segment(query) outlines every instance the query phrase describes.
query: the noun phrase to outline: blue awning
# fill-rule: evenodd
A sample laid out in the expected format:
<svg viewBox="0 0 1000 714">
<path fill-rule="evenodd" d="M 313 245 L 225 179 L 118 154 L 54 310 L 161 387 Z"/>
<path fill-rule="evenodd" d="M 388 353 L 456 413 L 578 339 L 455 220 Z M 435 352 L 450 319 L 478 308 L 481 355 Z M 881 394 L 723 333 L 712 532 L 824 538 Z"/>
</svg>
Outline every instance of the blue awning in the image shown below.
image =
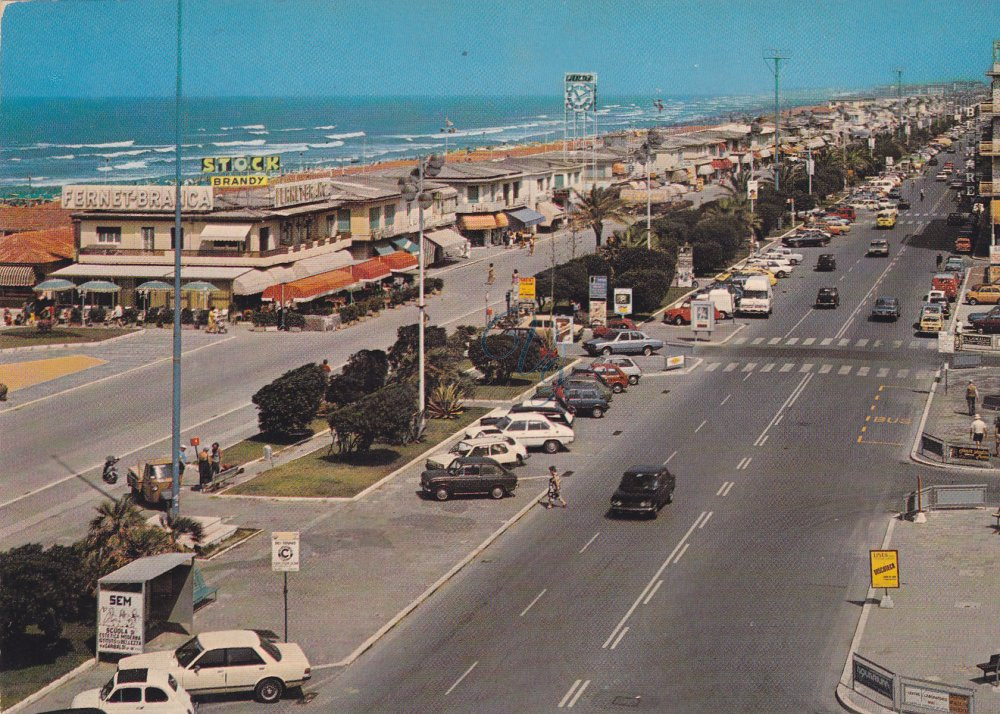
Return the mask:
<svg viewBox="0 0 1000 714">
<path fill-rule="evenodd" d="M 400 250 L 405 250 L 415 255 L 419 253 L 419 246 L 405 237 L 391 241 L 393 245 Z"/>
<path fill-rule="evenodd" d="M 542 214 L 534 210 L 527 208 L 522 208 L 515 210 L 506 212 L 508 215 L 526 226 L 532 226 L 537 225 L 545 221 L 546 217 Z"/>
<path fill-rule="evenodd" d="M 378 256 L 384 256 L 393 254 L 396 250 L 395 246 L 385 245 L 375 245 L 374 249 Z"/>
</svg>

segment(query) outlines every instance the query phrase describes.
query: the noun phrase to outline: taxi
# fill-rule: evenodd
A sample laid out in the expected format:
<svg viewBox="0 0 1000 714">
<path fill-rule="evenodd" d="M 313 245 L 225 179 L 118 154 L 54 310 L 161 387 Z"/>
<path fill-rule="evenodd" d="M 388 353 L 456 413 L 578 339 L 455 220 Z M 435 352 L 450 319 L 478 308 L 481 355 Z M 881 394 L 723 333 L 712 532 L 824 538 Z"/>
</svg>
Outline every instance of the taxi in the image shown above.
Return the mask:
<svg viewBox="0 0 1000 714">
<path fill-rule="evenodd" d="M 895 212 L 886 211 L 882 211 L 877 214 L 875 227 L 881 229 L 891 229 L 895 227 L 897 219 Z"/>
<path fill-rule="evenodd" d="M 919 324 L 919 331 L 922 333 L 934 333 L 941 332 L 944 328 L 944 317 L 943 310 L 940 305 L 930 303 L 923 305 Z"/>
</svg>

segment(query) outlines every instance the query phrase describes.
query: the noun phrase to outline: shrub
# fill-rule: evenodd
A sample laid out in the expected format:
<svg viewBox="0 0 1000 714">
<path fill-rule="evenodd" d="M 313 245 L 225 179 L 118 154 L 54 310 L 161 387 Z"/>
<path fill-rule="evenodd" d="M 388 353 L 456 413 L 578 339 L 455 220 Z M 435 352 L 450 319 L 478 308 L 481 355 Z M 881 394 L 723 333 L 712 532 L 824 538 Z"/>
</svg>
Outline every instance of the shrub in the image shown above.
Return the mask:
<svg viewBox="0 0 1000 714">
<path fill-rule="evenodd" d="M 259 409 L 258 421 L 262 432 L 274 434 L 285 434 L 305 430 L 316 414 L 322 401 L 326 385 L 326 374 L 318 364 L 310 363 L 288 372 L 262 388 L 252 396 L 252 401 Z"/>
<path fill-rule="evenodd" d="M 385 386 L 389 368 L 388 357 L 384 351 L 363 349 L 351 355 L 341 373 L 330 378 L 326 390 L 326 402 L 340 406 L 351 403 Z"/>
<path fill-rule="evenodd" d="M 405 382 L 388 385 L 362 398 L 331 413 L 327 421 L 336 438 L 337 447 L 341 453 L 366 452 L 377 439 L 390 443 L 405 443 L 413 438 L 414 424 L 417 408 L 416 388 L 412 383 Z"/>
<path fill-rule="evenodd" d="M 431 418 L 450 419 L 456 418 L 463 411 L 463 391 L 462 386 L 454 382 L 439 384 L 433 388 L 428 396 L 427 407 L 428 414 Z"/>
<path fill-rule="evenodd" d="M 293 312 L 290 311 L 285 313 L 285 328 L 303 328 L 305 325 L 305 316 L 297 311 Z"/>
<path fill-rule="evenodd" d="M 660 270 L 648 269 L 638 269 L 625 272 L 615 278 L 615 287 L 631 287 L 633 291 L 633 310 L 638 313 L 651 313 L 659 308 L 669 288 L 672 276 Z"/>
<path fill-rule="evenodd" d="M 36 329 L 39 334 L 47 334 L 52 332 L 54 321 L 47 318 L 39 320 L 36 324 Z"/>
<path fill-rule="evenodd" d="M 542 365 L 540 340 L 530 334 L 526 333 L 518 337 L 508 334 L 489 334 L 471 342 L 468 349 L 470 362 L 484 375 L 485 381 L 496 384 L 508 384 L 513 373 L 537 371 Z"/>
<path fill-rule="evenodd" d="M 103 307 L 98 306 L 91 309 L 89 315 L 90 322 L 95 324 L 99 323 L 103 323 L 107 315 L 107 310 Z"/>
<path fill-rule="evenodd" d="M 128 307 L 123 309 L 122 320 L 124 324 L 133 324 L 137 322 L 138 312 L 135 307 Z"/>
<path fill-rule="evenodd" d="M 349 324 L 359 319 L 360 315 L 359 307 L 356 303 L 343 306 L 339 309 L 339 313 L 342 324 Z"/>
<path fill-rule="evenodd" d="M 181 309 L 181 325 L 189 325 L 193 323 L 194 316 L 192 310 L 186 307 Z"/>
</svg>

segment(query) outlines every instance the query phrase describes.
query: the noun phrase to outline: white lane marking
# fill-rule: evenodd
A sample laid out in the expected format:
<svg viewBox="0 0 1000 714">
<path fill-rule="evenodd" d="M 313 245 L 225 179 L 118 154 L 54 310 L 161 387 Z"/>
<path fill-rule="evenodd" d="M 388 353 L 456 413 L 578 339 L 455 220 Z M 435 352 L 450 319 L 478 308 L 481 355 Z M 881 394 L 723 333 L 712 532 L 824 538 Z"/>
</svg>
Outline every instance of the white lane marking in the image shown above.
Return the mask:
<svg viewBox="0 0 1000 714">
<path fill-rule="evenodd" d="M 872 344 L 873 349 L 874 348 L 878 348 L 882 345 L 882 341 L 880 339 L 876 339 Z"/>
<path fill-rule="evenodd" d="M 597 538 L 600 534 L 599 532 L 594 534 L 587 542 L 578 552 L 582 554 Z"/>
<path fill-rule="evenodd" d="M 898 379 L 902 379 L 907 377 L 909 373 L 909 369 L 900 369 L 897 371 L 896 378 Z"/>
<path fill-rule="evenodd" d="M 758 345 L 762 343 L 765 339 L 764 337 L 757 337 L 752 340 L 751 344 L 754 345 Z"/>
<path fill-rule="evenodd" d="M 685 543 L 684 546 L 674 559 L 672 563 L 676 565 L 689 547 L 690 543 Z"/>
<path fill-rule="evenodd" d="M 762 367 L 760 371 L 763 373 L 767 373 L 771 371 L 775 367 L 775 363 L 769 363 Z"/>
<path fill-rule="evenodd" d="M 831 344 L 833 340 L 833 338 L 824 338 L 820 341 L 821 346 L 827 346 Z"/>
<path fill-rule="evenodd" d="M 547 589 L 542 589 L 530 603 L 523 609 L 519 615 L 519 617 L 523 617 L 540 598 L 546 593 Z"/>
<path fill-rule="evenodd" d="M 851 365 L 842 365 L 838 370 L 838 375 L 843 376 L 847 375 L 851 370 Z"/>
<path fill-rule="evenodd" d="M 748 372 L 742 381 L 744 382 L 748 380 L 749 380 L 752 375 L 752 372 L 749 373 Z"/>
<path fill-rule="evenodd" d="M 855 266 L 851 266 L 848 270 L 848 273 L 852 271 L 854 271 L 853 270 Z"/>
<path fill-rule="evenodd" d="M 755 362 L 749 362 L 743 367 L 742 371 L 745 372 L 750 372 L 754 370 L 755 367 L 756 369 L 757 363 Z"/>
<path fill-rule="evenodd" d="M 893 349 L 898 349 L 902 347 L 902 340 L 894 340 L 892 344 Z"/>
<path fill-rule="evenodd" d="M 707 420 L 703 420 L 703 421 L 694 431 L 694 433 L 698 433 L 701 429 L 701 428 L 707 424 Z"/>
<path fill-rule="evenodd" d="M 611 633 L 601 648 L 606 650 L 620 629 L 624 626 L 635 610 L 658 580 L 671 561 L 706 515 L 704 510 L 695 520 L 687 531 L 661 565 L 620 621 L 613 629 Z"/>
<path fill-rule="evenodd" d="M 728 485 L 725 486 L 721 494 L 722 497 L 726 497 L 732 488 L 735 484 L 735 482 L 728 482 Z"/>
<path fill-rule="evenodd" d="M 625 626 L 619 633 L 615 640 L 612 643 L 610 647 L 611 650 L 614 650 L 625 635 L 628 632 L 629 628 L 628 626 Z"/>
<path fill-rule="evenodd" d="M 925 349 L 928 350 L 935 350 L 937 349 L 937 345 L 935 341 L 930 341 L 925 344 Z"/>
<path fill-rule="evenodd" d="M 828 364 L 823 364 L 819 369 L 819 374 L 825 374 L 829 373 L 832 369 L 832 365 Z"/>
<path fill-rule="evenodd" d="M 449 695 L 479 663 L 476 661 L 459 677 L 445 693 L 445 696 Z"/>
<path fill-rule="evenodd" d="M 856 372 L 856 376 L 863 377 L 867 376 L 870 371 L 870 367 L 863 366 L 858 368 Z"/>
<path fill-rule="evenodd" d="M 779 370 L 780 373 L 785 373 L 789 372 L 796 366 L 792 363 L 784 363 Z"/>
<path fill-rule="evenodd" d="M 740 337 L 733 340 L 734 345 L 741 345 L 746 343 L 748 338 L 744 337 Z"/>
<path fill-rule="evenodd" d="M 721 401 L 719 406 L 723 406 L 724 405 L 729 401 L 732 396 L 731 392 Z"/>
<path fill-rule="evenodd" d="M 705 528 L 704 527 L 712 516 L 714 512 L 715 511 L 709 511 L 706 516 L 703 520 L 701 524 L 699 525 L 699 529 Z M 679 556 L 678 559 L 679 561 Z"/>
<path fill-rule="evenodd" d="M 843 337 L 855 317 L 862 308 L 867 304 L 870 297 L 876 290 L 881 282 L 893 266 L 890 262 L 875 281 L 872 286 L 862 298 L 855 309 L 851 313 L 842 327 L 835 336 L 839 338 Z"/>
<path fill-rule="evenodd" d="M 876 376 L 879 378 L 883 378 L 887 376 L 889 372 L 889 368 L 886 368 L 882 367 L 884 368 L 879 368 L 879 369 Z"/>
<path fill-rule="evenodd" d="M 723 494 L 722 493 L 731 482 L 727 481 L 720 486 L 716 494 L 716 496 L 720 496 Z"/>
<path fill-rule="evenodd" d="M 722 370 L 725 372 L 731 372 L 737 368 L 738 364 L 739 363 L 735 362 L 731 362 Z"/>
<path fill-rule="evenodd" d="M 663 579 L 657 581 L 656 585 L 654 587 L 643 601 L 643 605 L 647 605 L 663 583 Z M 627 626 L 625 629 L 628 630 Z"/>
<path fill-rule="evenodd" d="M 589 685 L 591 680 L 588 679 L 584 681 L 577 691 L 575 695 L 569 701 L 566 708 L 572 708 L 576 703 Z"/>
<path fill-rule="evenodd" d="M 839 277 L 838 281 L 843 281 L 846 279 L 847 275 L 846 274 Z"/>
<path fill-rule="evenodd" d="M 675 451 L 671 453 L 669 457 L 663 462 L 664 465 L 668 464 L 674 457 L 678 453 L 675 449 Z"/>
<path fill-rule="evenodd" d="M 721 363 L 715 362 L 707 364 L 704 370 L 706 372 L 711 372 L 716 370 L 721 364 Z"/>
<path fill-rule="evenodd" d="M 841 347 L 848 345 L 850 343 L 850 339 L 844 338 L 842 338 L 838 340 L 838 346 Z"/>
<path fill-rule="evenodd" d="M 736 470 L 741 470 L 744 466 L 745 462 L 747 462 L 749 457 L 744 457 L 744 458 L 740 460 L 736 467 Z"/>
<path fill-rule="evenodd" d="M 811 371 L 811 370 L 814 365 L 813 363 L 805 363 L 799 368 L 799 373 L 805 373 Z"/>
<path fill-rule="evenodd" d="M 919 340 L 914 339 L 909 341 L 908 348 L 911 349 L 915 349 L 919 348 L 920 344 Z"/>
<path fill-rule="evenodd" d="M 801 324 L 813 311 L 810 309 L 805 312 L 805 313 L 792 327 L 782 338 L 788 338 Z M 791 342 L 787 344 L 795 344 Z"/>
<path fill-rule="evenodd" d="M 803 340 L 803 346 L 807 346 L 811 345 L 815 343 L 817 338 L 811 337 Z"/>
<path fill-rule="evenodd" d="M 764 435 L 763 437 L 757 445 L 759 446 L 763 446 L 766 442 L 769 436 L 770 435 Z"/>
<path fill-rule="evenodd" d="M 775 425 L 776 425 L 780 424 L 783 419 L 784 414 L 779 414 L 775 417 L 774 424 Z"/>
<path fill-rule="evenodd" d="M 856 341 L 855 346 L 859 348 L 864 347 L 869 343 L 869 339 L 865 338 L 866 339 L 860 339 Z"/>
<path fill-rule="evenodd" d="M 577 679 L 570 688 L 559 703 L 557 708 L 563 708 L 569 699 L 582 682 L 582 679 Z"/>
<path fill-rule="evenodd" d="M 778 344 L 781 340 L 783 338 L 777 337 L 769 339 L 768 341 L 768 345 L 774 345 Z"/>
<path fill-rule="evenodd" d="M 772 419 L 754 443 L 755 446 L 762 446 L 768 436 L 767 432 L 775 425 L 780 422 L 783 415 L 784 410 L 793 405 L 795 401 L 815 375 L 812 372 L 804 376 L 797 385 L 783 404 L 777 411 Z"/>
<path fill-rule="evenodd" d="M 795 337 L 791 338 L 788 338 L 785 342 L 786 345 L 791 346 L 795 345 L 799 342 L 799 338 Z"/>
</svg>

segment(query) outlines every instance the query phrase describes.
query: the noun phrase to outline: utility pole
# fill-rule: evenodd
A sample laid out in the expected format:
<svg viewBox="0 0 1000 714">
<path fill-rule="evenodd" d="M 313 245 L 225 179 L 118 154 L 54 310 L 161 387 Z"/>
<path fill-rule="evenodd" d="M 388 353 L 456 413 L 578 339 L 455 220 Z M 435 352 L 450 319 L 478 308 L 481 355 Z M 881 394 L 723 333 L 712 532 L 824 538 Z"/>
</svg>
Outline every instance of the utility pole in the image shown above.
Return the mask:
<svg viewBox="0 0 1000 714">
<path fill-rule="evenodd" d="M 765 60 L 773 61 L 774 65 L 772 70 L 775 80 L 775 152 L 774 175 L 774 183 L 776 193 L 780 190 L 779 180 L 780 166 L 780 112 L 779 93 L 780 71 L 780 62 L 788 57 L 779 55 L 777 50 L 771 50 L 772 54 L 765 56 Z"/>
<path fill-rule="evenodd" d="M 897 119 L 901 142 L 905 142 L 905 134 L 902 119 L 902 102 L 901 79 L 903 71 L 903 67 L 897 67 L 895 71 L 897 75 Z"/>
</svg>

